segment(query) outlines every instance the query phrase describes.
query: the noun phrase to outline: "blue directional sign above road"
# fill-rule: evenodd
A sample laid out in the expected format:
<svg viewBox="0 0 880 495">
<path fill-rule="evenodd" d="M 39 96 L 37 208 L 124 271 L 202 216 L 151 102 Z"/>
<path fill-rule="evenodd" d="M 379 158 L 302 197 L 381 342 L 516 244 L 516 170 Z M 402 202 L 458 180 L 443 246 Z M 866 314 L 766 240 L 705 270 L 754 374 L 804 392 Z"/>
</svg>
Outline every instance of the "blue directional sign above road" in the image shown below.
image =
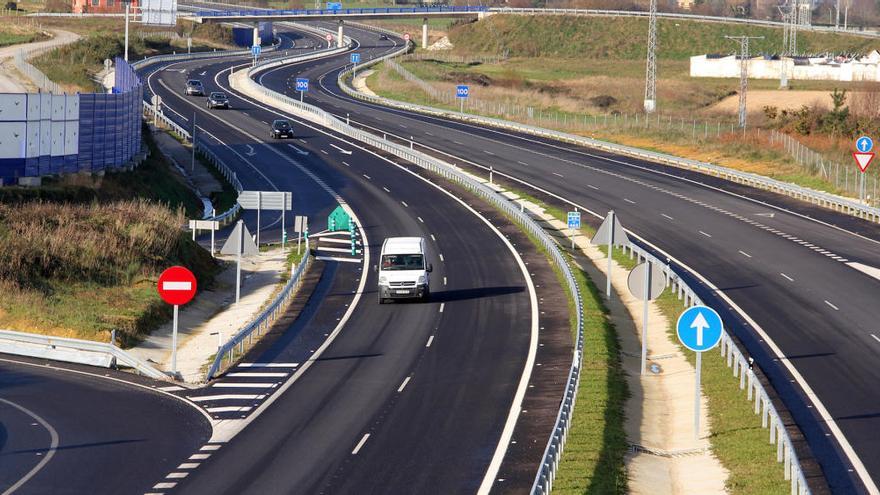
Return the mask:
<svg viewBox="0 0 880 495">
<path fill-rule="evenodd" d="M 696 352 L 702 352 L 711 349 L 717 345 L 720 340 L 723 329 L 723 323 L 717 312 L 711 308 L 704 306 L 695 306 L 688 309 L 681 314 L 677 323 L 677 334 L 679 339 L 684 346 Z"/>
<path fill-rule="evenodd" d="M 326 5 L 327 10 L 339 10 L 343 7 L 342 6 L 341 2 L 327 2 Z"/>
<path fill-rule="evenodd" d="M 360 53 L 352 53 L 350 56 L 351 63 L 355 64 L 360 63 L 361 58 L 360 57 Z"/>
<path fill-rule="evenodd" d="M 871 151 L 873 147 L 873 141 L 870 137 L 866 136 L 860 136 L 856 141 L 856 147 L 859 152 L 863 153 L 867 153 Z"/>
<path fill-rule="evenodd" d="M 261 53 L 261 46 L 259 45 L 253 45 L 251 48 L 252 55 L 255 57 L 259 56 Z"/>
<path fill-rule="evenodd" d="M 458 85 L 456 89 L 456 97 L 461 98 L 468 98 L 469 94 L 469 86 L 465 85 Z"/>
<path fill-rule="evenodd" d="M 577 211 L 567 212 L 567 223 L 569 229 L 581 229 L 581 213 Z"/>
<path fill-rule="evenodd" d="M 304 92 L 308 91 L 309 87 L 309 79 L 307 78 L 296 78 L 295 83 L 295 87 L 296 91 Z"/>
</svg>

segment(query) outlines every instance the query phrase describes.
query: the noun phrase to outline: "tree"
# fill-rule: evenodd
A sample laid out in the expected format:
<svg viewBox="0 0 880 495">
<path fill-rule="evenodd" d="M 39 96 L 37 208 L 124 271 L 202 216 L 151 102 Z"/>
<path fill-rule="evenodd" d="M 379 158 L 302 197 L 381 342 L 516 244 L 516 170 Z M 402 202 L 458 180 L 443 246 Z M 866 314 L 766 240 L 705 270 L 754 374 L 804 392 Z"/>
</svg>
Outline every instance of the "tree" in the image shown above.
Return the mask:
<svg viewBox="0 0 880 495">
<path fill-rule="evenodd" d="M 846 104 L 846 90 L 840 90 L 835 88 L 831 94 L 833 109 L 826 114 L 822 120 L 821 126 L 823 131 L 831 134 L 837 136 L 849 133 L 852 127 L 849 122 L 850 112 L 849 108 Z"/>
</svg>

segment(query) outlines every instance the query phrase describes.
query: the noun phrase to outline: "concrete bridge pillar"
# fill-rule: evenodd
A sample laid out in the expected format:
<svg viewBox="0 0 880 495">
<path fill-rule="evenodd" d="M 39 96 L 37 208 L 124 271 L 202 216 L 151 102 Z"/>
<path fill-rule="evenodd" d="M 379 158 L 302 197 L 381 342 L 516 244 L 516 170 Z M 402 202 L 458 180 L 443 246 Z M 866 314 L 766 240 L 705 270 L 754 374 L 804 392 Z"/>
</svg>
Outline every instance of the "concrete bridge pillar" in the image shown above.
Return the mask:
<svg viewBox="0 0 880 495">
<path fill-rule="evenodd" d="M 337 42 L 337 47 L 341 49 L 344 45 L 343 36 L 344 38 L 344 30 L 343 32 L 344 21 L 339 19 L 338 23 Z"/>
<path fill-rule="evenodd" d="M 254 23 L 253 26 L 253 39 L 252 46 L 257 46 L 261 45 L 261 39 L 259 33 L 259 27 L 258 23 Z"/>
<path fill-rule="evenodd" d="M 423 21 L 422 30 L 422 47 L 423 49 L 428 47 L 428 19 L 424 17 Z"/>
</svg>

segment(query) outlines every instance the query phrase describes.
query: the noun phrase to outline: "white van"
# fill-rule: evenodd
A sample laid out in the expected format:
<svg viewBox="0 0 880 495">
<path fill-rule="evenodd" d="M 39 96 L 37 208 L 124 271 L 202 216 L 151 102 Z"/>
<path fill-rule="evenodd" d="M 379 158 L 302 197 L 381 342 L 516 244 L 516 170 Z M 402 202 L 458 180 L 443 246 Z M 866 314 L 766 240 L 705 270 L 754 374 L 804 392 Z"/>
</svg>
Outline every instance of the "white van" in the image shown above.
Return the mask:
<svg viewBox="0 0 880 495">
<path fill-rule="evenodd" d="M 430 294 L 429 274 L 432 270 L 432 265 L 427 262 L 426 244 L 423 237 L 396 237 L 385 239 L 382 246 L 380 258 L 380 263 L 376 269 L 378 273 L 378 300 L 381 305 L 388 299 L 405 298 L 419 298 L 426 301 Z"/>
</svg>

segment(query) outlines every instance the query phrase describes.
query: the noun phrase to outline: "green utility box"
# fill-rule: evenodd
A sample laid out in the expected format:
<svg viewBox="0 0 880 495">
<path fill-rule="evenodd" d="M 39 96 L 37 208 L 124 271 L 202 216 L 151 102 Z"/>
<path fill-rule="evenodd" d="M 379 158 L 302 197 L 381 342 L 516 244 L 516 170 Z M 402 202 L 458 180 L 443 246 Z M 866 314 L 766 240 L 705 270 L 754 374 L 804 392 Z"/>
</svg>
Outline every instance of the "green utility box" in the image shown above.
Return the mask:
<svg viewBox="0 0 880 495">
<path fill-rule="evenodd" d="M 348 214 L 341 206 L 337 206 L 328 217 L 328 231 L 345 231 L 350 230 L 350 218 Z"/>
</svg>

